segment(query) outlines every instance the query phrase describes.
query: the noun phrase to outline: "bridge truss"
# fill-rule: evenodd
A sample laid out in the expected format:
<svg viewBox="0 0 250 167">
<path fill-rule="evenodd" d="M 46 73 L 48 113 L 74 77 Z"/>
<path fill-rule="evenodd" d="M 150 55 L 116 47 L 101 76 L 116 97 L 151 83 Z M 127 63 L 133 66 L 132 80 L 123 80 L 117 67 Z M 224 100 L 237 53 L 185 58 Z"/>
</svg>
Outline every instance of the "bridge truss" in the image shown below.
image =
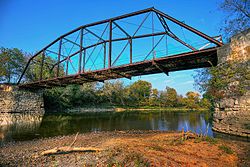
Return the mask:
<svg viewBox="0 0 250 167">
<path fill-rule="evenodd" d="M 69 84 L 79 84 L 96 81 L 103 82 L 106 80 L 120 78 L 130 78 L 134 76 L 159 73 L 163 72 L 167 74 L 172 71 L 209 67 L 217 64 L 217 48 L 223 45 L 220 37 L 211 37 L 164 13 L 154 8 L 149 8 L 142 10 L 81 26 L 61 36 L 39 51 L 29 59 L 27 64 L 18 82 L 19 86 L 29 88 L 44 87 L 65 86 Z"/>
</svg>

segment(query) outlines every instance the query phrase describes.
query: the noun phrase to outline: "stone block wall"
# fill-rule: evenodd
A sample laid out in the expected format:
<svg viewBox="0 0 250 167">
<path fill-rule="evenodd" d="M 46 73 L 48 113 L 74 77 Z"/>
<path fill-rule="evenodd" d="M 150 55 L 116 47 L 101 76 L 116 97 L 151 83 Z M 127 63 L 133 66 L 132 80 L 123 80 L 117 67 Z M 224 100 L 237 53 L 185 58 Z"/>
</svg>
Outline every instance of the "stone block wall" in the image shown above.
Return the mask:
<svg viewBox="0 0 250 167">
<path fill-rule="evenodd" d="M 44 109 L 43 94 L 42 92 L 36 92 L 24 90 L 19 90 L 13 86 L 14 88 L 11 89 L 7 91 L 5 90 L 0 90 L 0 112 L 3 113 L 9 113 L 13 112 L 22 113 L 44 113 Z"/>
<path fill-rule="evenodd" d="M 220 132 L 241 136 L 250 137 L 250 80 L 244 82 L 245 84 L 246 90 L 245 94 L 241 96 L 235 95 L 229 90 L 225 93 L 226 97 L 216 102 L 215 106 L 215 110 L 213 120 L 213 130 Z M 250 73 L 250 29 L 245 31 L 232 37 L 230 43 L 225 45 L 219 49 L 217 53 L 218 57 L 218 66 L 224 63 L 229 62 L 238 64 L 243 63 L 247 63 L 246 73 Z M 233 84 L 234 84 L 240 81 L 235 80 Z"/>
</svg>

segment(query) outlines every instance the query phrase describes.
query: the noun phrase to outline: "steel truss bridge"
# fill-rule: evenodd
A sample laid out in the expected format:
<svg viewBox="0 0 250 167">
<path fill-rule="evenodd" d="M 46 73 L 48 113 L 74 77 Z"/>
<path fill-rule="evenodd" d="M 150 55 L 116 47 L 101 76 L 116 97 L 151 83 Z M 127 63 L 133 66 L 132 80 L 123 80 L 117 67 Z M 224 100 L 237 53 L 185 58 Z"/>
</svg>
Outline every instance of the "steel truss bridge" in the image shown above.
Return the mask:
<svg viewBox="0 0 250 167">
<path fill-rule="evenodd" d="M 19 87 L 26 88 L 42 88 L 60 86 L 65 86 L 69 84 L 82 84 L 88 82 L 103 82 L 110 79 L 125 78 L 132 79 L 130 77 L 151 74 L 162 73 L 169 74 L 169 72 L 191 69 L 209 67 L 217 65 L 217 49 L 223 45 L 220 35 L 216 37 L 211 37 L 184 23 L 154 8 L 149 8 L 143 10 L 88 24 L 79 27 L 61 36 L 43 48 L 30 58 L 18 82 Z"/>
</svg>

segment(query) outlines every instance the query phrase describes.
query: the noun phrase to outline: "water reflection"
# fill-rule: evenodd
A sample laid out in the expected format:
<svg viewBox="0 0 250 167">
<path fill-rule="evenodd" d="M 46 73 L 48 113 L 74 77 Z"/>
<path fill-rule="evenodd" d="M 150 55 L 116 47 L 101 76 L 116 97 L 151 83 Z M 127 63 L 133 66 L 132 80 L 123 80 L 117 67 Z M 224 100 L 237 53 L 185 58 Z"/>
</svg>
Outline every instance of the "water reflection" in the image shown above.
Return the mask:
<svg viewBox="0 0 250 167">
<path fill-rule="evenodd" d="M 13 141 L 24 140 L 33 139 L 35 136 L 37 131 L 39 131 L 39 127 L 40 128 L 43 116 L 42 114 L 30 114 L 10 113 L 0 113 L 0 141 L 4 142 L 7 141 Z"/>
<path fill-rule="evenodd" d="M 114 113 L 110 112 L 100 113 L 92 113 L 76 115 L 62 114 L 47 114 L 43 116 L 39 115 L 9 114 L 1 114 L 0 131 L 0 138 L 2 142 L 10 141 L 27 140 L 44 137 L 50 137 L 54 136 L 72 134 L 78 132 L 82 133 L 86 132 L 97 131 L 129 130 L 133 129 L 136 130 L 150 130 L 173 131 L 180 130 L 184 129 L 185 131 L 189 130 L 194 131 L 200 133 L 208 133 L 211 137 L 213 134 L 209 121 L 209 113 L 193 112 L 152 112 L 146 113 L 134 112 L 130 111 L 128 112 L 124 112 Z"/>
</svg>

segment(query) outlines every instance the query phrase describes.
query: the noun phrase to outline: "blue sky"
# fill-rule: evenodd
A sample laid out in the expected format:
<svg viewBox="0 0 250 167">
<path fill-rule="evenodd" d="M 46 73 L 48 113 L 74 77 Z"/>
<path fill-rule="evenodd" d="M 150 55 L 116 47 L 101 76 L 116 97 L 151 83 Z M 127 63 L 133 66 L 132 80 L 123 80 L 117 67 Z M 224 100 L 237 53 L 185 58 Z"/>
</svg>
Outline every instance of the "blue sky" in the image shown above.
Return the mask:
<svg viewBox="0 0 250 167">
<path fill-rule="evenodd" d="M 93 22 L 146 8 L 154 7 L 187 24 L 192 26 L 201 31 L 211 36 L 219 35 L 219 29 L 223 15 L 218 9 L 218 5 L 222 1 L 218 0 L 211 0 L 207 1 L 203 0 L 148 0 L 95 0 L 90 1 L 86 0 L 4 0 L 0 0 L 0 46 L 11 48 L 14 47 L 21 49 L 24 51 L 34 53 L 39 50 L 59 36 L 82 25 Z M 188 71 L 172 72 L 169 77 L 164 74 L 146 75 L 148 76 L 135 77 L 131 80 L 123 80 L 127 83 L 131 83 L 139 79 L 146 80 L 152 83 L 153 87 L 162 90 L 167 86 L 175 88 L 177 92 L 184 95 L 188 90 L 194 90 L 193 83 L 193 78 L 194 70 L 186 70 Z"/>
</svg>

